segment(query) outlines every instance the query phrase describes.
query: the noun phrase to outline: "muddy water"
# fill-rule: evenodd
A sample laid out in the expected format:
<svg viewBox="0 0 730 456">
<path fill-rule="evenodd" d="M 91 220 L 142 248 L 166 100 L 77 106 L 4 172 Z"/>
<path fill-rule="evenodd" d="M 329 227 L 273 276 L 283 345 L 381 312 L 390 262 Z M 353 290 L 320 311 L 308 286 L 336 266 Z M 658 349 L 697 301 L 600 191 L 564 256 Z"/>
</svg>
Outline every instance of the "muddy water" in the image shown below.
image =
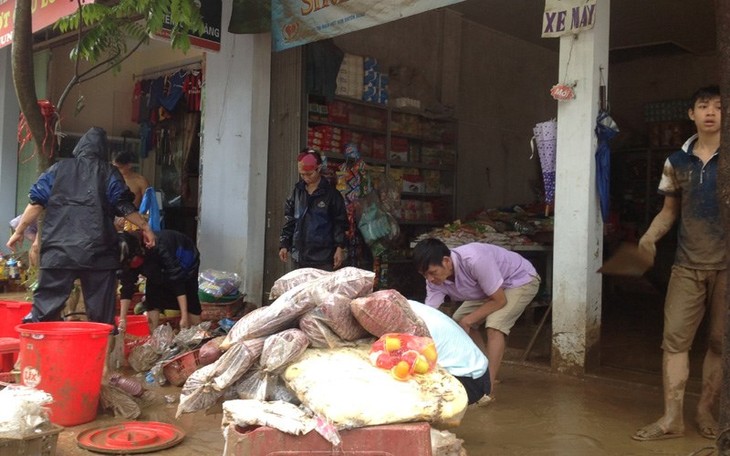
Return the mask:
<svg viewBox="0 0 730 456">
<path fill-rule="evenodd" d="M 504 365 L 502 371 L 502 382 L 498 387 L 495 401 L 487 407 L 468 410 L 460 427 L 450 430 L 462 439 L 470 456 L 553 455 L 570 456 L 599 455 L 669 455 L 686 456 L 714 443 L 699 436 L 691 420 L 692 409 L 696 404 L 696 396 L 688 397 L 685 406 L 686 434 L 685 438 L 652 442 L 636 442 L 629 438 L 636 429 L 658 418 L 662 410 L 661 391 L 654 387 L 595 379 L 583 380 L 551 374 L 541 370 L 514 365 Z M 163 456 L 189 456 L 222 455 L 224 444 L 220 426 L 221 414 L 206 415 L 199 413 L 184 416 L 179 420 L 174 419 L 175 405 L 157 407 L 142 418 L 175 423 L 187 432 L 186 440 L 176 447 L 154 453 Z M 93 454 L 77 447 L 75 437 L 78 432 L 87 428 L 120 421 L 102 414 L 96 422 L 67 429 L 61 435 L 56 456 L 72 456 Z"/>
</svg>

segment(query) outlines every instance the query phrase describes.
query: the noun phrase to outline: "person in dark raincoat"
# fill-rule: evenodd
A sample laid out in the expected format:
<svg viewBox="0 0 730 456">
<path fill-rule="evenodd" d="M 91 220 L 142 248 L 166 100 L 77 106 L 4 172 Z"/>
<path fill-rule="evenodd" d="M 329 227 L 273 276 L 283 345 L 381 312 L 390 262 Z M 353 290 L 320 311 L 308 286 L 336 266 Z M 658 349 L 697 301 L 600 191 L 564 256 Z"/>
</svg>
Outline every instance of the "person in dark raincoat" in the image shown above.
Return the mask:
<svg viewBox="0 0 730 456">
<path fill-rule="evenodd" d="M 150 327 L 152 331 L 159 325 L 159 311 L 168 309 L 181 310 L 180 328 L 186 328 L 199 323 L 202 311 L 198 293 L 198 277 L 200 261 L 200 255 L 194 241 L 184 234 L 173 230 L 156 231 L 156 245 L 152 248 L 143 248 L 138 231 L 119 233 L 122 264 L 122 271 L 119 277 L 121 285 L 119 331 L 126 331 L 126 318 L 136 286 L 139 275 L 145 276 L 145 306 Z"/>
<path fill-rule="evenodd" d="M 279 258 L 285 263 L 291 254 L 295 268 L 310 267 L 331 271 L 343 265 L 345 257 L 345 232 L 347 228 L 347 217 L 344 199 L 341 193 L 321 175 L 322 158 L 315 150 L 305 149 L 297 157 L 300 180 L 295 186 L 291 195 L 285 203 L 285 223 L 281 232 Z"/>
<path fill-rule="evenodd" d="M 74 158 L 61 160 L 49 167 L 32 186 L 29 193 L 30 202 L 25 209 L 18 226 L 6 244 L 13 250 L 18 242 L 22 243 L 24 231 L 45 212 L 41 232 L 30 249 L 31 264 L 37 264 L 40 257 L 38 285 L 34 293 L 32 310 L 23 322 L 57 321 L 62 318 L 61 312 L 77 278 L 81 283 L 88 321 L 114 324 L 116 293 L 116 272 L 120 265 L 117 233 L 114 226 L 114 217 L 120 215 L 141 228 L 146 246 L 155 246 L 155 235 L 133 204 L 134 196 L 125 183 L 119 171 L 108 162 L 108 145 L 106 133 L 102 128 L 92 127 L 79 141 L 73 152 Z"/>
</svg>

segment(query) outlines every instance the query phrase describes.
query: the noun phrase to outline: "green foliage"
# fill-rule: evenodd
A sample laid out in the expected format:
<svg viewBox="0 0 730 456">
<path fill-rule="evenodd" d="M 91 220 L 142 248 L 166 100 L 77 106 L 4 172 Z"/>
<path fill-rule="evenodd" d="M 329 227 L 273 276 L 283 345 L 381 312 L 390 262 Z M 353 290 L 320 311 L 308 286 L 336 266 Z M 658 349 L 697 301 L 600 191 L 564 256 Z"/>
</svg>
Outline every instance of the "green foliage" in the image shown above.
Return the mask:
<svg viewBox="0 0 730 456">
<path fill-rule="evenodd" d="M 170 35 L 172 48 L 179 49 L 186 53 L 190 46 L 188 32 L 203 33 L 204 27 L 199 8 L 195 5 L 194 0 L 121 0 L 115 4 L 84 4 L 78 12 L 55 23 L 58 30 L 65 33 L 78 30 L 80 22 L 83 22 L 82 33 L 77 45 L 71 52 L 71 59 L 79 59 L 94 63 L 102 61 L 115 68 L 130 51 L 126 44 L 130 42 L 139 43 L 148 41 L 150 36 L 162 30 L 166 20 L 173 26 Z"/>
</svg>

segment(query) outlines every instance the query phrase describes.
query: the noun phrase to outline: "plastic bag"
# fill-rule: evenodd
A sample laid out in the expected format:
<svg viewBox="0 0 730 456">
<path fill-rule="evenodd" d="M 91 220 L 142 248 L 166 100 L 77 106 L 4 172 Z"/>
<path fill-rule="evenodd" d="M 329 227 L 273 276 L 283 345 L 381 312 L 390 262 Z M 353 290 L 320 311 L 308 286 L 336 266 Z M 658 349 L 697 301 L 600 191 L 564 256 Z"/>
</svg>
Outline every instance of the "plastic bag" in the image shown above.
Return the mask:
<svg viewBox="0 0 730 456">
<path fill-rule="evenodd" d="M 357 321 L 370 333 L 378 337 L 388 333 L 404 333 L 429 337 L 430 335 L 427 327 L 421 318 L 413 311 L 405 297 L 396 290 L 387 289 L 374 292 L 367 296 L 353 299 L 350 304 L 352 313 Z"/>
<path fill-rule="evenodd" d="M 218 298 L 229 295 L 238 294 L 242 281 L 240 277 L 237 273 L 207 269 L 199 273 L 199 290 L 212 296 Z"/>
<path fill-rule="evenodd" d="M 139 209 L 139 213 L 147 216 L 148 220 L 148 224 L 153 231 L 160 231 L 163 227 L 162 221 L 155 191 L 153 187 L 148 187 L 145 191 L 142 198 Z"/>
<path fill-rule="evenodd" d="M 28 226 L 24 232 L 24 238 L 33 243 L 37 234 L 37 223 L 35 222 Z M 9 222 L 10 227 L 15 231 L 19 224 L 22 217 L 22 214 L 14 218 Z"/>
<path fill-rule="evenodd" d="M 213 405 L 222 395 L 224 391 L 244 375 L 260 356 L 264 342 L 263 337 L 258 339 L 248 340 L 233 346 L 216 361 L 193 372 L 182 387 L 176 418 L 182 414 L 206 409 Z"/>
<path fill-rule="evenodd" d="M 284 275 L 275 281 L 269 293 L 269 299 L 274 300 L 289 290 L 300 284 L 314 280 L 328 274 L 330 272 L 315 268 L 298 268 Z"/>
<path fill-rule="evenodd" d="M 368 294 L 372 291 L 375 276 L 373 272 L 351 267 L 345 267 L 328 274 L 316 280 L 301 284 L 284 293 L 271 304 L 257 309 L 244 316 L 234 325 L 221 346 L 224 350 L 235 342 L 252 338 L 267 336 L 289 327 L 294 326 L 300 317 L 332 294 L 338 294 L 351 298 Z"/>
<path fill-rule="evenodd" d="M 9 438 L 18 439 L 31 434 L 38 427 L 48 422 L 48 414 L 45 406 L 53 402 L 52 396 L 44 391 L 20 385 L 9 385 L 0 391 L 0 427 L 0 438 Z"/>
<path fill-rule="evenodd" d="M 370 360 L 374 366 L 391 371 L 391 375 L 398 380 L 408 380 L 412 375 L 429 373 L 437 363 L 437 353 L 435 344 L 431 338 L 398 333 L 390 333 L 384 335 L 371 345 Z"/>
<path fill-rule="evenodd" d="M 256 400 L 239 400 L 226 401 L 223 405 L 223 426 L 229 423 L 244 427 L 255 425 L 272 427 L 289 434 L 298 435 L 306 434 L 315 428 L 316 423 L 311 413 L 289 403 L 281 401 L 264 402 Z"/>
<path fill-rule="evenodd" d="M 326 318 L 323 314 L 321 308 L 318 307 L 304 314 L 299 320 L 299 328 L 306 334 L 311 346 L 315 348 L 332 348 L 344 346 L 353 346 L 353 343 L 345 341 L 334 332 L 329 327 L 325 322 Z"/>
<path fill-rule="evenodd" d="M 181 329 L 179 333 L 173 339 L 174 344 L 182 348 L 187 348 L 189 349 L 194 348 L 207 339 L 211 337 L 210 330 L 212 322 L 208 321 L 204 321 L 199 324 L 188 328 Z"/>
<path fill-rule="evenodd" d="M 385 252 L 386 248 L 386 244 L 396 238 L 400 233 L 399 225 L 395 217 L 385 210 L 376 195 L 370 193 L 363 201 L 361 205 L 362 209 L 362 213 L 358 222 L 358 228 L 368 246 L 371 248 L 373 255 L 378 256 Z"/>
</svg>

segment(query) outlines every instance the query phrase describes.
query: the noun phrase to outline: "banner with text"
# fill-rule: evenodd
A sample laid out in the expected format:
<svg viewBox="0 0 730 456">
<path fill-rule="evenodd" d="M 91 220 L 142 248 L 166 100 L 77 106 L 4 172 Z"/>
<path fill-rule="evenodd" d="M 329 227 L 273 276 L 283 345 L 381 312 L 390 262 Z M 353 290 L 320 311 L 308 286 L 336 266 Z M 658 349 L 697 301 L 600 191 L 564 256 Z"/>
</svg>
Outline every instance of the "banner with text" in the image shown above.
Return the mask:
<svg viewBox="0 0 730 456">
<path fill-rule="evenodd" d="M 204 26 L 204 33 L 196 35 L 191 33 L 188 34 L 191 46 L 199 48 L 208 51 L 219 52 L 221 47 L 222 2 L 222 0 L 206 0 L 201 2 L 200 11 Z M 163 29 L 153 37 L 165 40 L 169 40 L 171 31 L 173 27 L 170 16 L 167 15 L 163 24 Z"/>
<path fill-rule="evenodd" d="M 273 48 L 277 51 L 367 28 L 463 1 L 462 0 L 314 0 L 281 0 L 272 2 L 272 32 Z"/>
<path fill-rule="evenodd" d="M 558 37 L 569 34 L 578 34 L 579 32 L 593 28 L 595 21 L 595 14 L 596 0 L 546 0 L 543 17 L 542 32 L 542 37 L 547 38 Z"/>
<path fill-rule="evenodd" d="M 31 1 L 32 17 L 32 30 L 34 33 L 53 24 L 61 18 L 72 14 L 76 12 L 78 5 L 75 0 L 24 0 Z M 12 43 L 14 28 L 14 20 L 15 0 L 0 0 L 0 48 L 8 45 Z M 93 3 L 93 0 L 84 0 L 82 3 L 86 4 Z"/>
</svg>

